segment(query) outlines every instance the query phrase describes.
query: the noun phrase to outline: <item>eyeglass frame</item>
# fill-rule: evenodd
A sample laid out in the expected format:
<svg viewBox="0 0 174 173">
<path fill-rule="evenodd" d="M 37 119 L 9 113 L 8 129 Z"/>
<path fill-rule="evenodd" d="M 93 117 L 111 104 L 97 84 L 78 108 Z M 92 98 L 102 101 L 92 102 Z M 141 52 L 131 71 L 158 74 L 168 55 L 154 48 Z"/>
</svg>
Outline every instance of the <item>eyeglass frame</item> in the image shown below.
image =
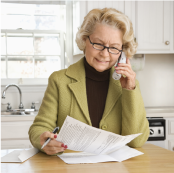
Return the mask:
<svg viewBox="0 0 174 173">
<path fill-rule="evenodd" d="M 96 43 L 91 42 L 89 35 L 88 37 L 91 45 L 92 43 L 93 46 L 92 47 L 97 50 L 100 50 L 93 47 L 94 45 L 95 44 L 102 46 L 103 46 L 103 49 L 99 51 L 103 51 L 106 47 L 108 51 L 108 52 L 115 55 L 118 55 L 120 53 L 111 53 L 109 50 L 109 48 L 113 48 L 117 50 L 122 53 L 123 49 L 122 50 L 120 50 L 114 47 L 108 47 L 98 43 Z M 123 46 L 121 47 L 123 48 Z"/>
</svg>

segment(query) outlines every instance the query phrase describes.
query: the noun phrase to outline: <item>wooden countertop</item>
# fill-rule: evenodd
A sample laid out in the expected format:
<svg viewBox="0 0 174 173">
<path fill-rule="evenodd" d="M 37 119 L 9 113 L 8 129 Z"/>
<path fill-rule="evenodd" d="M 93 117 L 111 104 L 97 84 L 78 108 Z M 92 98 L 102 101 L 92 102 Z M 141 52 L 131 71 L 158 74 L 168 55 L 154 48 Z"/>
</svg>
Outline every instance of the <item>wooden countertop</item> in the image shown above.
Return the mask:
<svg viewBox="0 0 174 173">
<path fill-rule="evenodd" d="M 142 147 L 136 149 L 138 150 L 144 153 L 144 154 L 127 160 L 122 162 L 94 163 L 96 164 L 77 164 L 71 165 L 64 163 L 61 159 L 56 156 L 49 156 L 45 154 L 40 152 L 26 161 L 22 163 L 1 163 L 1 172 L 4 173 L 117 173 L 115 172 L 122 173 L 174 173 L 174 152 L 170 151 L 154 145 L 150 144 L 146 144 Z"/>
</svg>

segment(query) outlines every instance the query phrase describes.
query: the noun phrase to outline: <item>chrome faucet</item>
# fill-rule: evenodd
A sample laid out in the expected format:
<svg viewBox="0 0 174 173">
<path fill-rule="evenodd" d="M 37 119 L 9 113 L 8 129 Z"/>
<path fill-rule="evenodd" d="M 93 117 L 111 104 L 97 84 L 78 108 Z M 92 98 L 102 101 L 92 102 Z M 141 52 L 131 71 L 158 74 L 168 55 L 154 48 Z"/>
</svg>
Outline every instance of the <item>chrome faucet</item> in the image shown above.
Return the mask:
<svg viewBox="0 0 174 173">
<path fill-rule="evenodd" d="M 13 86 L 17 87 L 18 91 L 19 89 L 20 98 L 20 102 L 19 109 L 23 109 L 24 107 L 22 103 L 22 94 L 21 90 L 18 85 L 14 84 L 10 84 L 6 86 L 2 94 L 2 98 L 5 99 L 6 90 L 10 87 Z"/>
</svg>

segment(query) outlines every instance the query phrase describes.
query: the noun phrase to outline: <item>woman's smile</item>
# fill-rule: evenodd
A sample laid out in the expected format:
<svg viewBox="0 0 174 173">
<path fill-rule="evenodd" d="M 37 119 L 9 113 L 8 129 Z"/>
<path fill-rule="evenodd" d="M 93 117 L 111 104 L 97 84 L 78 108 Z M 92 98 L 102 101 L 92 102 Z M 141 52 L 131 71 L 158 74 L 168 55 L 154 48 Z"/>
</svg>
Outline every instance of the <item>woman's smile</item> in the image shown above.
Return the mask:
<svg viewBox="0 0 174 173">
<path fill-rule="evenodd" d="M 100 60 L 96 58 L 95 58 L 98 63 L 100 63 L 105 64 L 109 62 L 109 61 Z"/>
</svg>

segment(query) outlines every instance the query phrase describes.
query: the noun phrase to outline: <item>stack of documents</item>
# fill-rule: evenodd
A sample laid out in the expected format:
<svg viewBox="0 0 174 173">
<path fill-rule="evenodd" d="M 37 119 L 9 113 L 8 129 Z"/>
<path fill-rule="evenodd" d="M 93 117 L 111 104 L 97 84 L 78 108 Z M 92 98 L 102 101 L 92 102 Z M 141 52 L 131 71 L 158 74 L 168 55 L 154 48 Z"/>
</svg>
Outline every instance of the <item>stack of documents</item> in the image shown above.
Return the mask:
<svg viewBox="0 0 174 173">
<path fill-rule="evenodd" d="M 83 151 L 79 153 L 65 153 L 61 155 L 58 155 L 63 161 L 70 164 L 83 163 L 96 163 L 101 162 L 118 161 L 120 162 L 139 155 L 142 155 L 143 153 L 135 149 L 131 148 L 125 145 L 128 143 L 141 134 L 142 133 L 123 136 L 109 132 L 93 127 L 90 126 L 75 119 L 71 117 L 67 116 L 56 140 L 61 142 L 68 146 L 68 149 L 76 151 Z"/>
</svg>

